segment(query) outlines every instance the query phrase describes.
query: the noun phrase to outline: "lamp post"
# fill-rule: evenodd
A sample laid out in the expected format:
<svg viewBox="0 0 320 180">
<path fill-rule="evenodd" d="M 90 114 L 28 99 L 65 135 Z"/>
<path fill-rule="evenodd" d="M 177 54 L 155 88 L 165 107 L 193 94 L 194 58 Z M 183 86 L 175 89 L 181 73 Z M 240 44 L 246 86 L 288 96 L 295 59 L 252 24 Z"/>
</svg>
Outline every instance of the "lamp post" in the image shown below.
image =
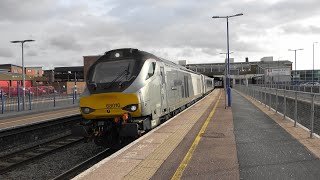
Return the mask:
<svg viewBox="0 0 320 180">
<path fill-rule="evenodd" d="M 294 51 L 295 53 L 295 75 L 294 80 L 296 77 L 297 72 L 296 69 L 297 71 L 296 66 L 296 52 L 300 50 L 304 50 L 302 49 L 288 49 L 288 51 Z M 296 82 L 295 80 L 295 84 L 296 86 Z"/>
<path fill-rule="evenodd" d="M 77 74 L 75 70 L 75 75 L 74 84 L 75 82 L 74 87 L 75 99 L 77 99 L 77 85 L 76 84 L 77 78 L 76 74 Z"/>
<path fill-rule="evenodd" d="M 225 110 L 227 106 L 226 103 L 226 93 L 227 95 L 226 90 L 226 78 L 227 70 L 227 66 L 226 61 L 227 63 L 227 57 L 228 53 L 220 53 L 218 54 L 225 54 L 226 55 L 225 64 L 225 70 L 224 85 L 224 89 L 225 93 L 224 97 L 225 103 Z M 230 52 L 229 54 L 232 54 L 234 52 Z"/>
<path fill-rule="evenodd" d="M 238 14 L 237 14 L 229 16 L 213 16 L 212 18 L 216 19 L 219 18 L 225 18 L 227 21 L 227 82 L 226 80 L 227 84 L 227 88 L 228 100 L 228 107 L 231 107 L 231 96 L 230 79 L 230 63 L 229 54 L 230 56 L 229 47 L 229 18 L 243 15 L 244 14 L 240 13 Z"/>
<path fill-rule="evenodd" d="M 317 42 L 313 42 L 313 64 L 312 77 L 313 87 L 314 85 L 314 47 L 315 43 L 319 43 Z"/>
<path fill-rule="evenodd" d="M 24 43 L 29 42 L 35 41 L 36 40 L 28 39 L 27 40 L 13 41 L 10 42 L 13 43 L 21 43 L 22 51 L 22 85 L 23 91 L 22 96 L 23 110 L 25 110 L 25 75 L 24 60 Z"/>
</svg>

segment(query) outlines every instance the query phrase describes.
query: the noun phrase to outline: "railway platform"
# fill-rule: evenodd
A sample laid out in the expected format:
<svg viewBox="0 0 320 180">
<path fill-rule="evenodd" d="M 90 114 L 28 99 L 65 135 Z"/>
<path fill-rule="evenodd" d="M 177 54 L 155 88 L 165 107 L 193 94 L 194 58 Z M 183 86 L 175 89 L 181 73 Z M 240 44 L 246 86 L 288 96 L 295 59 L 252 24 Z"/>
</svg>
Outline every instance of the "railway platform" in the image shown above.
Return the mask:
<svg viewBox="0 0 320 180">
<path fill-rule="evenodd" d="M 0 131 L 5 129 L 9 129 L 14 128 L 20 126 L 29 125 L 34 123 L 38 123 L 42 121 L 46 121 L 64 117 L 76 115 L 80 114 L 79 108 L 77 107 L 67 107 L 63 109 L 54 109 L 49 111 L 33 112 L 26 111 L 13 114 L 6 115 L 2 115 L 0 119 Z"/>
<path fill-rule="evenodd" d="M 216 89 L 211 94 L 181 113 L 132 143 L 80 174 L 73 179 L 188 179 L 320 179 L 320 142 L 318 138 L 309 138 L 309 133 L 304 129 L 297 127 L 293 127 L 290 121 L 284 119 L 279 115 L 240 93 L 233 89 L 233 100 L 232 107 L 225 109 L 222 90 Z"/>
</svg>

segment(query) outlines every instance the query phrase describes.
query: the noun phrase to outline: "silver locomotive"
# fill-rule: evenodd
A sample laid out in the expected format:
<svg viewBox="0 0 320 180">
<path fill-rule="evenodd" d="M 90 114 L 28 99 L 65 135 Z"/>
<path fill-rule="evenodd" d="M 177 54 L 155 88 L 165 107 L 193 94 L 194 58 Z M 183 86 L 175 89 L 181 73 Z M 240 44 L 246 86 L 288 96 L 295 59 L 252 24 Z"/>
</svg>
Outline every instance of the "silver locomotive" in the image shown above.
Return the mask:
<svg viewBox="0 0 320 180">
<path fill-rule="evenodd" d="M 85 91 L 80 99 L 80 107 L 82 115 L 88 121 L 77 126 L 73 129 L 73 133 L 84 136 L 88 138 L 93 138 L 96 144 L 111 147 L 125 141 L 125 139 L 138 137 L 143 133 L 157 126 L 187 107 L 214 89 L 214 79 L 192 71 L 184 67 L 146 52 L 135 49 L 119 49 L 108 51 L 91 66 L 87 75 L 87 86 Z"/>
</svg>

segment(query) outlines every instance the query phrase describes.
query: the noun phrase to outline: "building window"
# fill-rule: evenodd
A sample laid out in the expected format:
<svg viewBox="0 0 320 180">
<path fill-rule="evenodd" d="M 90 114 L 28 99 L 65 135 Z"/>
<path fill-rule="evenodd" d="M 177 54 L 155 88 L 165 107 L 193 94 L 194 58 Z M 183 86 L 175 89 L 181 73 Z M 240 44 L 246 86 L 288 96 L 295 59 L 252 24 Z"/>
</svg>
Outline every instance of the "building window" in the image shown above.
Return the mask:
<svg viewBox="0 0 320 180">
<path fill-rule="evenodd" d="M 29 71 L 29 73 L 33 71 L 29 70 L 31 69 L 27 70 L 28 73 Z"/>
</svg>

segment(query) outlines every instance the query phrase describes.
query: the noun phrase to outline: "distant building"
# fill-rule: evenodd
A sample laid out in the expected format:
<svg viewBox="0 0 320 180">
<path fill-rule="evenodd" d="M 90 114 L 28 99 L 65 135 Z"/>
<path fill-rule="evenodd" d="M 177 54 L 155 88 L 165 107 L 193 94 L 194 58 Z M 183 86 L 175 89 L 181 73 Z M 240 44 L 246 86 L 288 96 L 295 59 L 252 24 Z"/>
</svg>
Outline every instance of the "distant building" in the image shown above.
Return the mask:
<svg viewBox="0 0 320 180">
<path fill-rule="evenodd" d="M 83 65 L 84 80 L 86 80 L 86 77 L 89 69 L 94 62 L 101 57 L 100 55 L 97 55 L 93 56 L 83 56 L 83 60 L 84 66 Z"/>
<path fill-rule="evenodd" d="M 25 67 L 25 74 L 28 75 L 35 77 L 42 77 L 43 73 L 42 67 Z"/>
<path fill-rule="evenodd" d="M 230 63 L 230 77 L 233 84 L 237 83 L 241 83 L 245 84 L 250 83 L 291 83 L 291 78 L 292 62 L 287 60 L 275 61 L 269 61 L 268 57 L 267 60 L 260 61 L 250 62 L 246 58 L 245 62 L 238 62 Z M 187 64 L 186 67 L 191 70 L 207 75 L 207 76 L 219 78 L 219 79 L 224 78 L 225 74 L 226 67 L 226 63 L 210 63 L 206 64 Z"/>
<path fill-rule="evenodd" d="M 54 71 L 54 81 L 64 82 L 73 81 L 84 81 L 83 66 L 71 66 L 69 67 L 55 67 L 53 71 Z"/>
<path fill-rule="evenodd" d="M 273 61 L 273 56 L 270 56 L 266 57 L 261 58 L 261 60 L 259 61 L 264 62 L 269 62 Z"/>
<path fill-rule="evenodd" d="M 229 61 L 230 63 L 234 63 L 234 58 L 230 58 L 229 56 Z M 227 59 L 225 59 L 225 62 L 227 62 Z"/>
<path fill-rule="evenodd" d="M 186 60 L 179 60 L 178 63 L 179 65 L 186 66 Z"/>
<path fill-rule="evenodd" d="M 22 67 L 20 66 L 15 65 L 11 64 L 0 64 L 0 73 L 11 73 L 22 74 Z M 42 71 L 42 67 L 25 67 L 25 74 L 30 76 L 37 77 L 41 77 L 43 72 Z"/>
<path fill-rule="evenodd" d="M 320 70 L 297 70 L 293 70 L 291 74 L 293 78 L 292 79 L 292 84 L 299 84 L 308 82 L 312 82 L 312 79 L 315 81 L 316 82 L 320 82 Z M 313 74 L 313 78 L 312 78 L 312 74 Z"/>
<path fill-rule="evenodd" d="M 46 77 L 48 81 L 48 84 L 52 84 L 50 83 L 54 82 L 54 70 L 43 70 L 43 77 Z"/>
<path fill-rule="evenodd" d="M 17 86 L 18 84 L 22 85 L 21 80 L 22 82 L 22 67 L 20 66 L 15 65 L 11 64 L 0 64 L 0 87 Z M 34 85 L 36 81 L 35 78 L 37 78 L 41 85 L 43 83 L 39 81 L 43 81 L 42 76 L 42 67 L 25 67 L 25 87 L 29 87 Z"/>
</svg>

